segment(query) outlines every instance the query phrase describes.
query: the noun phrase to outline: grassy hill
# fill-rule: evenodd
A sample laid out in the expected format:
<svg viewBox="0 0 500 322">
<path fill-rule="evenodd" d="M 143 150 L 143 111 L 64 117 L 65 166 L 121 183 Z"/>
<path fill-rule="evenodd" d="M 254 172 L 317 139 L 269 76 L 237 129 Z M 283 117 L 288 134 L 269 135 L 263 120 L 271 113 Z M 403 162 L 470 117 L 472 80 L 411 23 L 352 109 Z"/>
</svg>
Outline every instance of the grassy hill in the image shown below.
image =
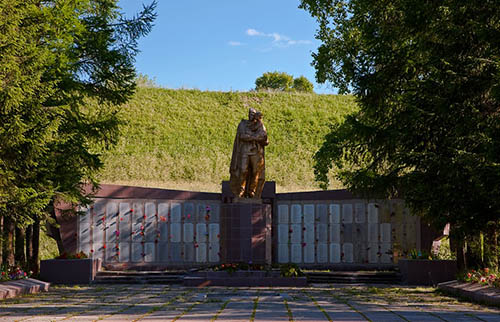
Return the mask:
<svg viewBox="0 0 500 322">
<path fill-rule="evenodd" d="M 106 166 L 101 176 L 101 182 L 181 189 L 191 189 L 205 191 L 220 191 L 220 181 L 229 179 L 229 167 L 233 142 L 237 126 L 240 120 L 247 117 L 248 107 L 253 107 L 263 112 L 263 120 L 267 129 L 270 143 L 266 150 L 266 179 L 277 181 L 278 191 L 311 190 L 317 189 L 312 168 L 312 156 L 321 144 L 324 135 L 328 132 L 329 124 L 337 122 L 356 108 L 352 96 L 265 92 L 206 92 L 195 90 L 175 90 L 156 88 L 139 88 L 133 99 L 122 108 L 122 118 L 128 123 L 123 126 L 123 135 L 118 145 L 104 157 Z"/>
</svg>

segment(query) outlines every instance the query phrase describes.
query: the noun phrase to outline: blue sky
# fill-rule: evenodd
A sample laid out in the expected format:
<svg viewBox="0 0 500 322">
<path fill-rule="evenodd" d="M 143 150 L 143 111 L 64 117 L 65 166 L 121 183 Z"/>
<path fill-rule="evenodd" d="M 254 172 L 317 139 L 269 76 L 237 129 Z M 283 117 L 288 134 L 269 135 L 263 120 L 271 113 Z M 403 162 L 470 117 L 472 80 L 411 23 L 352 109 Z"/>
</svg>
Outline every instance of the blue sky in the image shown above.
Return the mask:
<svg viewBox="0 0 500 322">
<path fill-rule="evenodd" d="M 154 78 L 159 85 L 169 88 L 192 88 L 202 90 L 225 91 L 247 91 L 255 87 L 255 79 L 267 71 L 277 71 L 286 72 L 296 77 L 303 75 L 313 82 L 317 93 L 332 93 L 336 91 L 327 85 L 318 85 L 314 80 L 314 69 L 310 64 L 312 60 L 311 54 L 321 43 L 314 38 L 317 25 L 307 12 L 298 8 L 299 0 L 176 0 L 159 0 L 157 9 L 158 17 L 152 32 L 140 41 L 139 46 L 141 52 L 137 57 L 136 65 L 138 72 Z M 141 10 L 143 4 L 151 1 L 121 0 L 118 3 L 125 15 L 130 16 Z"/>
</svg>

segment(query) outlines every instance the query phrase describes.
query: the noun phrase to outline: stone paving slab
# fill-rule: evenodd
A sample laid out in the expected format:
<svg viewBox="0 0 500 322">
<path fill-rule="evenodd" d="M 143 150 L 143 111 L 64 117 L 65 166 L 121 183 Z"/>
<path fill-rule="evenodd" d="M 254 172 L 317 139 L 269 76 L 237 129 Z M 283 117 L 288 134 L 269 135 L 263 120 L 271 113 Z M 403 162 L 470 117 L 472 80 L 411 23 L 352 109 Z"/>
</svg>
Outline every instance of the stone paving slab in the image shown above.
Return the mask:
<svg viewBox="0 0 500 322">
<path fill-rule="evenodd" d="M 443 291 L 452 294 L 464 297 L 478 303 L 487 303 L 485 304 L 500 306 L 500 290 L 494 287 L 486 285 L 481 285 L 477 283 L 460 282 L 456 280 L 451 281 L 438 284 L 438 288 Z"/>
<path fill-rule="evenodd" d="M 126 285 L 82 286 L 78 287 L 62 286 L 53 287 L 47 292 L 0 301 L 0 321 L 149 321 L 252 321 L 363 321 L 500 321 L 500 309 L 463 302 L 436 292 L 434 288 L 425 288 L 402 286 L 381 286 L 341 285 L 333 284 L 300 288 L 226 288 L 222 287 L 204 288 L 194 288 L 179 286 L 151 285 Z"/>
<path fill-rule="evenodd" d="M 25 294 L 32 294 L 40 292 L 45 292 L 49 290 L 50 283 L 45 282 L 30 278 L 26 279 L 13 281 L 4 282 L 0 283 L 0 299 L 4 299 L 16 297 Z"/>
</svg>

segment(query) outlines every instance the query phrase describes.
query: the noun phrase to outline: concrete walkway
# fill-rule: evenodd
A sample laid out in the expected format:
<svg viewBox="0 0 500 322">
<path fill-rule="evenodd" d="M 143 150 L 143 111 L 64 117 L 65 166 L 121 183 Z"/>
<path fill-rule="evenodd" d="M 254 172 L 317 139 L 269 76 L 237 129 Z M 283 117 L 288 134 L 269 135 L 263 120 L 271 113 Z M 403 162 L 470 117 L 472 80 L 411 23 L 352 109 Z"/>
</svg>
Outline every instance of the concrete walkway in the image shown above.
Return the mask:
<svg viewBox="0 0 500 322">
<path fill-rule="evenodd" d="M 500 309 L 459 302 L 454 298 L 445 296 L 435 292 L 434 288 L 423 288 L 392 286 L 361 286 L 337 285 L 320 285 L 303 288 L 188 288 L 180 286 L 150 285 L 55 286 L 51 287 L 49 292 L 0 301 L 0 321 L 94 321 L 98 320 L 111 321 L 283 321 L 454 321 L 500 321 Z"/>
</svg>

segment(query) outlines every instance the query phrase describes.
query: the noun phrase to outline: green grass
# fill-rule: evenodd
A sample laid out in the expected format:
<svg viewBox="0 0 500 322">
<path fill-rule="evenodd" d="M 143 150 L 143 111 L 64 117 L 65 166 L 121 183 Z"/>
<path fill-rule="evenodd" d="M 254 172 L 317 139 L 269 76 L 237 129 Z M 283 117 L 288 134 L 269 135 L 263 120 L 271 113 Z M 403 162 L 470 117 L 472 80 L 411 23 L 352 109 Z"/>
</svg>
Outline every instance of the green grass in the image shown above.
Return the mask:
<svg viewBox="0 0 500 322">
<path fill-rule="evenodd" d="M 270 143 L 266 150 L 266 179 L 277 181 L 278 191 L 303 190 L 316 190 L 319 186 L 313 181 L 312 156 L 320 146 L 330 124 L 338 122 L 356 107 L 352 96 L 291 93 L 245 92 L 207 92 L 196 90 L 176 90 L 157 88 L 139 88 L 133 99 L 122 108 L 121 115 L 126 122 L 122 129 L 123 135 L 117 146 L 103 157 L 106 165 L 100 179 L 104 183 L 126 184 L 212 191 L 220 191 L 220 181 L 229 180 L 229 166 L 236 129 L 240 120 L 247 117 L 248 107 L 254 107 L 263 112 Z M 337 183 L 332 188 L 341 186 Z"/>
</svg>

